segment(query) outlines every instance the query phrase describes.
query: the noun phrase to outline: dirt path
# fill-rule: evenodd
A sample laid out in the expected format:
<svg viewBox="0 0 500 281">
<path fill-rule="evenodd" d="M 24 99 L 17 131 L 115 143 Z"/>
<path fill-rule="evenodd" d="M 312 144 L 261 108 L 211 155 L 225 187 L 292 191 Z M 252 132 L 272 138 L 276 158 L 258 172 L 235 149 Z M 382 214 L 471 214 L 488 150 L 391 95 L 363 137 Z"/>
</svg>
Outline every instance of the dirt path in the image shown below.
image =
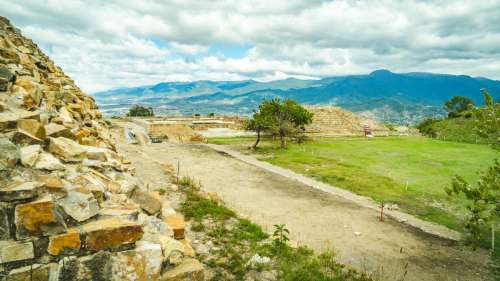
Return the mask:
<svg viewBox="0 0 500 281">
<path fill-rule="evenodd" d="M 302 183 L 224 155 L 202 145 L 153 144 L 144 146 L 128 145 L 119 142 L 118 149 L 128 155 L 137 169 L 137 175 L 152 184 L 161 184 L 163 177 L 158 163 L 180 163 L 182 174 L 192 176 L 201 181 L 206 191 L 215 192 L 225 201 L 228 206 L 263 226 L 267 230 L 271 230 L 273 224 L 284 223 L 290 229 L 292 239 L 298 243 L 307 245 L 319 251 L 334 249 L 340 260 L 357 268 L 378 272 L 384 276 L 384 280 L 400 280 L 406 268 L 408 272 L 405 280 L 462 280 L 466 281 L 485 280 L 487 256 L 485 251 L 472 252 L 421 232 L 390 219 L 382 223 L 378 221 L 378 213 L 372 209 L 364 207 L 335 195 L 311 188 Z M 358 237 L 354 232 L 361 232 Z"/>
</svg>

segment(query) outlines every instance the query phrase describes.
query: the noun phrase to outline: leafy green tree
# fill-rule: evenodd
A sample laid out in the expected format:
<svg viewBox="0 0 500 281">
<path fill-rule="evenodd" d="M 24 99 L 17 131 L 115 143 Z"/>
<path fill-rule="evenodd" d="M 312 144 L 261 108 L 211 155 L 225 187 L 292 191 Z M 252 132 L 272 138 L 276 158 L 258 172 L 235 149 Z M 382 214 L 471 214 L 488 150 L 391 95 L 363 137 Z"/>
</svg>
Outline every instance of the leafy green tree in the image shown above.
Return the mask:
<svg viewBox="0 0 500 281">
<path fill-rule="evenodd" d="M 469 109 L 474 106 L 474 102 L 470 98 L 462 96 L 455 96 L 449 100 L 445 102 L 444 107 L 448 112 L 448 118 L 455 118 L 460 116 L 462 112 L 463 112 Z"/>
<path fill-rule="evenodd" d="M 492 97 L 486 89 L 481 89 L 483 93 L 485 106 L 483 107 L 474 109 L 473 114 L 475 118 L 475 130 L 481 137 L 491 139 L 493 140 L 493 147 L 500 150 L 500 104 L 494 102 Z"/>
<path fill-rule="evenodd" d="M 487 172 L 482 175 L 475 186 L 471 185 L 466 180 L 459 176 L 455 176 L 452 182 L 452 187 L 446 189 L 447 195 L 456 195 L 463 194 L 470 202 L 467 207 L 468 212 L 469 214 L 465 222 L 465 226 L 469 233 L 468 242 L 472 244 L 476 248 L 481 238 L 481 228 L 485 226 L 490 226 L 494 229 L 494 222 L 500 218 L 500 165 L 497 159 L 495 160 L 494 165 L 488 168 Z"/>
<path fill-rule="evenodd" d="M 268 126 L 266 127 L 265 131 L 280 138 L 280 144 L 281 148 L 286 148 L 286 141 L 288 137 L 293 137 L 297 136 L 305 131 L 305 125 L 312 123 L 313 114 L 299 104 L 295 100 L 287 99 L 282 100 L 278 98 L 275 98 L 270 100 L 264 100 L 259 107 L 258 113 L 266 120 Z"/>
<path fill-rule="evenodd" d="M 134 117 L 141 117 L 154 116 L 153 108 L 151 107 L 145 107 L 138 105 L 136 105 L 131 108 L 130 108 L 128 113 L 127 116 Z"/>
<path fill-rule="evenodd" d="M 254 131 L 257 135 L 255 143 L 250 147 L 255 150 L 260 142 L 262 133 L 267 130 L 271 127 L 271 121 L 268 117 L 268 116 L 263 115 L 259 110 L 258 112 L 254 112 L 254 113 L 251 119 L 247 120 L 245 124 L 245 129 L 249 131 Z"/>
<path fill-rule="evenodd" d="M 426 119 L 425 119 L 418 124 L 417 123 L 416 127 L 419 131 L 421 134 L 432 137 L 436 137 L 437 135 L 437 133 L 433 125 L 441 120 L 438 119 L 428 118 Z"/>
</svg>

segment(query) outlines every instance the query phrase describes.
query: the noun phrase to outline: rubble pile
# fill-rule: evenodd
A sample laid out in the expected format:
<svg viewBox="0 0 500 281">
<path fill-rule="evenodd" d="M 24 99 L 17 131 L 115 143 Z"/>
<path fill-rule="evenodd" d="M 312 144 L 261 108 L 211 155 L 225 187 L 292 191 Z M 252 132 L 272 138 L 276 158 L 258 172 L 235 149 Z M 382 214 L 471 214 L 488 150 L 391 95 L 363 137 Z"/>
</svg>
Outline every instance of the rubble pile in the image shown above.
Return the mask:
<svg viewBox="0 0 500 281">
<path fill-rule="evenodd" d="M 0 17 L 0 280 L 203 280 L 203 266 L 194 258 L 192 249 L 184 239 L 184 222 L 182 216 L 174 212 L 158 193 L 152 192 L 134 177 L 130 163 L 116 152 L 109 131 L 92 97 L 86 95 L 30 40 L 22 36 L 20 31 L 13 27 L 7 19 Z"/>
</svg>

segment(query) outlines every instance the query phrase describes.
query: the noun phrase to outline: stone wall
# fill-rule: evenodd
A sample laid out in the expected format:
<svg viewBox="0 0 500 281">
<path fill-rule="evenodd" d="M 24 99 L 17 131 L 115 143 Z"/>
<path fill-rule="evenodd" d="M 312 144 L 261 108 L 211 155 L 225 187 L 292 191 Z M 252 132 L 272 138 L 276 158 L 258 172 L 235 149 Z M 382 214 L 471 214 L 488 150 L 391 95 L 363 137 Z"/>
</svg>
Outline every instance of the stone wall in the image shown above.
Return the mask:
<svg viewBox="0 0 500 281">
<path fill-rule="evenodd" d="M 116 152 L 107 127 L 93 99 L 85 94 L 30 40 L 26 38 L 4 18 L 0 17 L 0 280 L 183 280 L 203 280 L 203 266 L 193 258 L 192 250 L 184 238 L 184 221 L 157 192 L 152 192 L 133 176 L 134 171 L 127 160 Z"/>
</svg>

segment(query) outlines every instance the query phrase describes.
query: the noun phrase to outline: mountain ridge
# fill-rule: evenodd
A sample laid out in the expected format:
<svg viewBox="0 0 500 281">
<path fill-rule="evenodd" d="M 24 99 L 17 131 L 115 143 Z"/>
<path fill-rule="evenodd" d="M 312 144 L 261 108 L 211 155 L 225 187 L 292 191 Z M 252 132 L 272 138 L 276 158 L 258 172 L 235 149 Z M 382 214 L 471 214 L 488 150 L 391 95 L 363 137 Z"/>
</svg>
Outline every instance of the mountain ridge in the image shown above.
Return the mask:
<svg viewBox="0 0 500 281">
<path fill-rule="evenodd" d="M 115 89 L 92 94 L 106 115 L 124 114 L 131 105 L 140 104 L 153 107 L 158 114 L 206 114 L 210 113 L 248 115 L 252 113 L 264 98 L 291 98 L 305 104 L 316 105 L 334 105 L 388 123 L 415 123 L 424 118 L 446 115 L 441 105 L 451 97 L 457 95 L 468 96 L 478 104 L 482 103 L 481 88 L 488 88 L 496 100 L 500 98 L 500 81 L 481 77 L 472 77 L 468 75 L 441 74 L 422 72 L 396 73 L 386 69 L 378 69 L 368 74 L 348 75 L 328 77 L 316 80 L 287 79 L 264 82 L 252 80 L 228 81 L 218 81 L 204 80 L 184 82 L 163 82 L 152 85 Z"/>
</svg>

